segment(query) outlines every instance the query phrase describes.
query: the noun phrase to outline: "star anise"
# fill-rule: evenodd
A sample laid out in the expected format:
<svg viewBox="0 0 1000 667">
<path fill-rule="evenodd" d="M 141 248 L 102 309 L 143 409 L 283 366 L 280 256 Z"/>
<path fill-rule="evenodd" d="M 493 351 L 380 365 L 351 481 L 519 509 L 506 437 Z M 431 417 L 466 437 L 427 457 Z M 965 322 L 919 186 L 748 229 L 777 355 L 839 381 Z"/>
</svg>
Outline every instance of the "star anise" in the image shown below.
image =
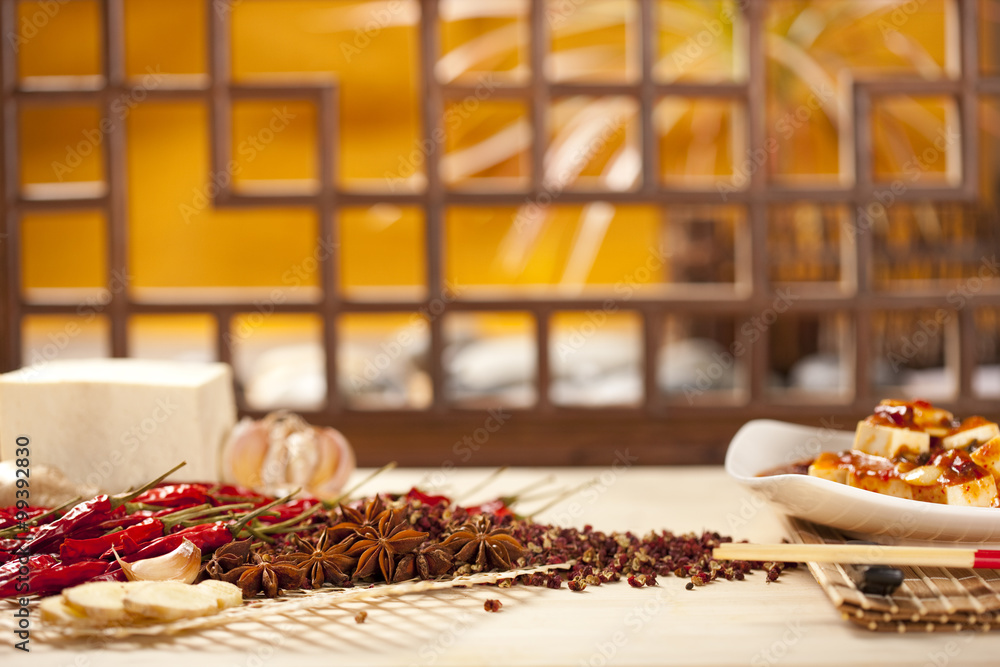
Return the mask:
<svg viewBox="0 0 1000 667">
<path fill-rule="evenodd" d="M 235 568 L 246 564 L 250 554 L 251 541 L 248 539 L 231 542 L 220 547 L 213 553 L 211 558 L 203 564 L 199 573 L 200 578 L 222 579 L 225 573 Z"/>
<path fill-rule="evenodd" d="M 407 554 L 415 550 L 428 537 L 428 533 L 410 529 L 404 515 L 405 510 L 401 508 L 396 510 L 388 510 L 381 513 L 376 526 L 363 526 L 358 534 L 359 538 L 348 550 L 347 555 L 359 557 L 354 576 L 357 580 L 373 576 L 379 570 L 385 582 L 393 582 L 398 557 Z"/>
<path fill-rule="evenodd" d="M 491 567 L 504 570 L 511 569 L 512 564 L 524 553 L 524 548 L 511 534 L 510 530 L 506 528 L 494 527 L 490 518 L 481 514 L 461 526 L 442 542 L 442 546 L 450 550 L 458 562 L 474 562 L 483 568 Z"/>
<path fill-rule="evenodd" d="M 316 544 L 307 541 L 297 535 L 292 534 L 291 541 L 297 551 L 276 558 L 275 563 L 292 563 L 306 576 L 314 589 L 318 589 L 326 582 L 341 586 L 349 579 L 349 575 L 357 559 L 345 554 L 351 543 L 347 541 L 334 543 L 331 531 L 325 530 Z"/>
<path fill-rule="evenodd" d="M 289 563 L 274 562 L 269 555 L 262 555 L 253 553 L 253 564 L 244 565 L 231 570 L 223 575 L 223 580 L 236 585 L 242 590 L 244 598 L 253 598 L 262 590 L 266 597 L 277 597 L 283 588 L 301 588 L 303 581 L 303 573 L 295 566 Z"/>
<path fill-rule="evenodd" d="M 453 559 L 451 553 L 436 542 L 424 542 L 416 551 L 403 556 L 397 564 L 393 583 L 413 578 L 418 575 L 423 579 L 431 579 L 446 573 L 450 569 Z"/>
<path fill-rule="evenodd" d="M 332 532 L 332 538 L 338 542 L 347 537 L 358 537 L 364 528 L 376 526 L 379 518 L 386 508 L 380 496 L 378 494 L 365 505 L 363 512 L 341 504 L 340 508 L 342 520 L 329 528 L 327 532 Z"/>
</svg>

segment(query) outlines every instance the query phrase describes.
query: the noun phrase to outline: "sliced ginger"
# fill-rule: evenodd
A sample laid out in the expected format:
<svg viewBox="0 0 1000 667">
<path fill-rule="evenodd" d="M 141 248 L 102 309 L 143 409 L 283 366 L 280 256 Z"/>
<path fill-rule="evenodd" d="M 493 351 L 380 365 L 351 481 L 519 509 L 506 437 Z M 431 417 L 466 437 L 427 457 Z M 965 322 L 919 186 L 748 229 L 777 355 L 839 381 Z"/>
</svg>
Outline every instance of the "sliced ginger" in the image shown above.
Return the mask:
<svg viewBox="0 0 1000 667">
<path fill-rule="evenodd" d="M 43 621 L 54 624 L 81 627 L 95 627 L 169 621 L 211 615 L 224 609 L 242 605 L 242 593 L 238 587 L 223 581 L 207 580 L 195 586 L 174 581 L 152 582 L 93 582 L 66 589 L 62 594 L 43 599 L 40 605 L 40 615 Z"/>
</svg>

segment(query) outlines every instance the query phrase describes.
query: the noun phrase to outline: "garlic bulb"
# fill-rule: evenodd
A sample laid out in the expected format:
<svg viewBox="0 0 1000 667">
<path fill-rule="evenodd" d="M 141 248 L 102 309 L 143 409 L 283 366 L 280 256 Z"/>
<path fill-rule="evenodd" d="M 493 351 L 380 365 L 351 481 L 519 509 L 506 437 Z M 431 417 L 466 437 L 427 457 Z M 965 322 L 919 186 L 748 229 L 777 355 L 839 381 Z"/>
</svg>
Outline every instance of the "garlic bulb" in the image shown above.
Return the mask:
<svg viewBox="0 0 1000 667">
<path fill-rule="evenodd" d="M 311 495 L 323 499 L 335 497 L 342 489 L 356 465 L 353 449 L 341 433 L 335 429 L 311 426 L 298 416 L 287 412 L 275 412 L 258 421 L 245 418 L 234 427 L 223 451 L 222 473 L 224 481 L 249 487 L 264 493 L 280 496 L 301 488 Z"/>
<path fill-rule="evenodd" d="M 115 557 L 129 581 L 176 581 L 188 584 L 193 583 L 197 577 L 201 567 L 201 551 L 199 547 L 189 540 L 185 539 L 176 549 L 160 556 L 130 563 L 124 562 L 115 553 Z"/>
</svg>

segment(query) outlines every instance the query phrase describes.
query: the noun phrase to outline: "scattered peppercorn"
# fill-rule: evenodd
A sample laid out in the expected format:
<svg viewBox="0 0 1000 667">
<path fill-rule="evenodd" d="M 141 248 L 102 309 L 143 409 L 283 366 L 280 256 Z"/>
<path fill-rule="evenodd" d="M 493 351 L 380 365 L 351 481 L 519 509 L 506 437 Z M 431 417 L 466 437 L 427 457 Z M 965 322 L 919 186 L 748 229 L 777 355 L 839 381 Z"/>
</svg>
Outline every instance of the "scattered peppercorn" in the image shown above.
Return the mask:
<svg viewBox="0 0 1000 667">
<path fill-rule="evenodd" d="M 368 615 L 366 611 L 362 610 L 355 615 L 354 619 L 356 623 L 361 624 L 366 621 Z"/>
<path fill-rule="evenodd" d="M 762 570 L 768 582 L 777 580 L 783 570 L 795 565 L 775 562 L 713 560 L 712 554 L 714 547 L 733 540 L 714 532 L 677 534 L 667 531 L 655 531 L 641 536 L 628 531 L 604 533 L 586 525 L 581 529 L 540 524 L 511 515 L 491 516 L 491 529 L 511 538 L 524 547 L 521 553 L 510 552 L 510 568 L 530 568 L 569 562 L 567 569 L 503 578 L 493 584 L 504 588 L 521 585 L 559 589 L 565 582 L 573 592 L 625 579 L 632 587 L 657 586 L 657 576 L 674 576 L 689 580 L 693 588 L 721 580 L 742 580 L 755 570 Z M 424 573 L 415 568 L 420 554 L 447 539 L 476 516 L 467 509 L 441 502 L 431 506 L 412 497 L 403 505 L 390 496 L 382 496 L 386 512 L 397 512 L 409 524 L 429 536 L 409 560 L 406 555 L 394 557 L 406 575 L 422 578 L 458 576 L 499 569 L 492 563 L 463 562 L 461 558 L 442 559 L 442 571 Z M 315 530 L 326 530 L 330 526 L 348 526 L 344 522 L 351 518 L 340 508 L 318 515 Z M 277 556 L 290 553 L 289 538 L 279 537 L 274 545 L 259 545 L 259 550 Z M 315 541 L 318 535 L 306 533 L 301 537 Z M 361 500 L 358 506 L 368 508 L 372 501 Z M 370 583 L 364 579 L 357 583 Z"/>
<path fill-rule="evenodd" d="M 694 589 L 694 585 L 692 582 L 688 582 L 687 584 L 686 582 L 685 589 L 688 590 L 692 590 Z"/>
<path fill-rule="evenodd" d="M 502 606 L 502 604 L 499 600 L 491 599 L 487 599 L 484 604 L 485 611 L 490 612 L 498 612 Z"/>
</svg>

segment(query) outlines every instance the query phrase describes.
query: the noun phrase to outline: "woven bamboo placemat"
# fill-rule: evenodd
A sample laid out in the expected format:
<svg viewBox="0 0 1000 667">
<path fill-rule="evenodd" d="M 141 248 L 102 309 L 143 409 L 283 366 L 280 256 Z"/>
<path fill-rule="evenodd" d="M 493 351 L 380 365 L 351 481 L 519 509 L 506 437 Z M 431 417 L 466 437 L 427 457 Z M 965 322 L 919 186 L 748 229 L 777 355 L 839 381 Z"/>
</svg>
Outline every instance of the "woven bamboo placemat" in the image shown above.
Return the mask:
<svg viewBox="0 0 1000 667">
<path fill-rule="evenodd" d="M 245 621 L 261 621 L 274 620 L 275 616 L 306 610 L 315 610 L 347 603 L 399 596 L 415 593 L 496 583 L 500 580 L 521 575 L 567 569 L 576 561 L 564 563 L 501 571 L 484 572 L 445 579 L 412 581 L 394 584 L 379 584 L 365 587 L 308 589 L 287 591 L 277 598 L 256 599 L 241 606 L 225 610 L 213 615 L 165 622 L 140 621 L 103 627 L 76 627 L 44 623 L 31 631 L 32 637 L 44 641 L 60 639 L 91 637 L 120 638 L 135 636 L 165 636 L 187 631 L 207 629 Z M 0 631 L 8 634 L 17 630 L 18 619 L 9 612 L 0 615 Z M 33 599 L 28 606 L 30 615 L 37 619 L 39 599 Z M 6 602 L 13 608 L 17 601 L 11 599 Z"/>
<path fill-rule="evenodd" d="M 844 618 L 861 627 L 878 632 L 923 632 L 988 631 L 1000 629 L 1000 570 L 928 567 L 902 567 L 904 578 L 902 585 L 890 596 L 863 594 L 854 583 L 850 572 L 853 566 L 833 563 L 808 563 L 809 570 Z M 851 539 L 835 529 L 788 517 L 792 540 L 806 544 L 841 544 Z"/>
</svg>

